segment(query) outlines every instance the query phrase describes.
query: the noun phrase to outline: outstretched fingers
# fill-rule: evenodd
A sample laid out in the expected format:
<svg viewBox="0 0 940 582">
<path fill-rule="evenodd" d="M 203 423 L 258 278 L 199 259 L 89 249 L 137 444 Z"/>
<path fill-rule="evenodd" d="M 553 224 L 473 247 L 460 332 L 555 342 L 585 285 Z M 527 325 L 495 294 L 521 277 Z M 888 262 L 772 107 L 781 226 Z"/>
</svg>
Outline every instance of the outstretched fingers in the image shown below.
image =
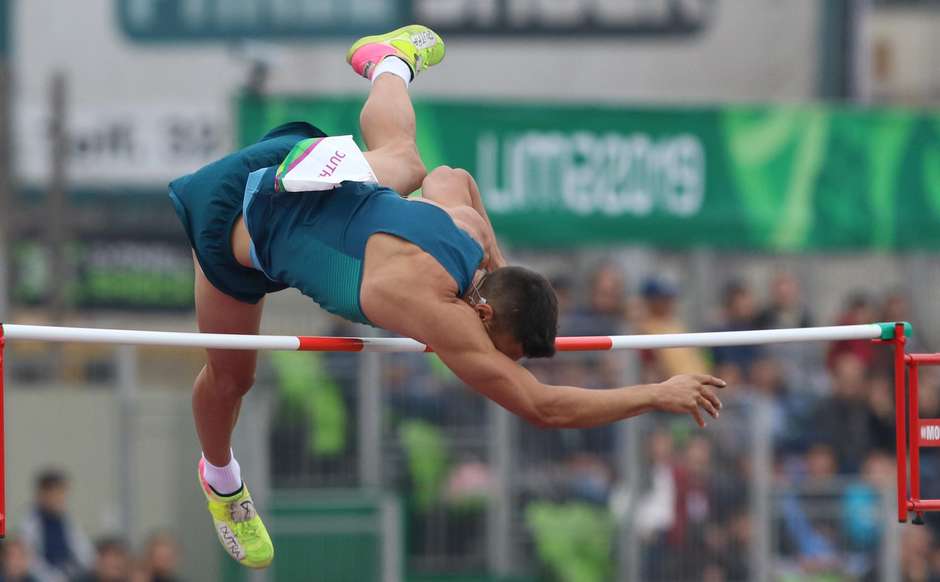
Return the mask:
<svg viewBox="0 0 940 582">
<path fill-rule="evenodd" d="M 719 418 L 719 412 L 722 407 L 722 403 L 715 392 L 714 388 L 724 388 L 727 384 L 725 381 L 717 377 L 705 374 L 695 375 L 695 378 L 700 384 L 698 388 L 698 393 L 695 398 L 695 404 L 693 416 L 700 427 L 706 427 L 705 423 L 699 409 L 705 410 L 711 416 L 716 419 Z"/>
<path fill-rule="evenodd" d="M 720 403 L 716 404 L 711 401 L 702 394 L 700 394 L 696 399 L 697 406 L 705 410 L 708 414 L 717 419 L 719 415 L 718 411 L 720 407 Z"/>
<path fill-rule="evenodd" d="M 720 378 L 713 376 L 705 374 L 699 374 L 695 376 L 695 379 L 704 385 L 714 386 L 719 388 L 723 388 L 727 386 L 726 382 Z"/>
<path fill-rule="evenodd" d="M 703 428 L 707 426 L 702 416 L 698 406 L 694 406 L 691 411 L 691 414 L 698 425 Z"/>
</svg>

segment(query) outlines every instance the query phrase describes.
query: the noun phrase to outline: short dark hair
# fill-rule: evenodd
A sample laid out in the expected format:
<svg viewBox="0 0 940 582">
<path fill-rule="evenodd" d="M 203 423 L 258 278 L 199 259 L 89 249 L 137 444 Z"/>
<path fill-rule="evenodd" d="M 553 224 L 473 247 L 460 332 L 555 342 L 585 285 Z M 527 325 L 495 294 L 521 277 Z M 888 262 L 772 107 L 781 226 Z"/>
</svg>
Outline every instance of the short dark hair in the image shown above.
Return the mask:
<svg viewBox="0 0 940 582">
<path fill-rule="evenodd" d="M 531 358 L 550 357 L 555 354 L 555 342 L 558 324 L 558 306 L 556 294 L 548 280 L 543 276 L 533 271 L 520 267 L 503 267 L 488 274 L 483 282 L 481 292 L 493 308 L 496 325 L 510 332 L 521 343 L 524 355 Z"/>
<path fill-rule="evenodd" d="M 127 543 L 121 538 L 117 536 L 109 536 L 111 535 L 96 539 L 95 546 L 96 553 L 100 555 L 113 552 L 120 553 L 126 553 L 128 549 Z"/>
<path fill-rule="evenodd" d="M 47 491 L 68 485 L 68 477 L 64 471 L 54 468 L 49 468 L 40 472 L 36 478 L 36 488 L 40 491 Z"/>
</svg>

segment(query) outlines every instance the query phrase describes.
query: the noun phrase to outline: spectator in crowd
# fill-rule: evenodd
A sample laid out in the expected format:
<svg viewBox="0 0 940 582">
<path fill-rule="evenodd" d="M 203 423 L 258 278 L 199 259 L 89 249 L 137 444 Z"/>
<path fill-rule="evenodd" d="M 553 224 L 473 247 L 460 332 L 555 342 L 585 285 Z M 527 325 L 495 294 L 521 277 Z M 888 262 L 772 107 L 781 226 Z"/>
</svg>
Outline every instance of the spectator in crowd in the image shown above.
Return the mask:
<svg viewBox="0 0 940 582">
<path fill-rule="evenodd" d="M 803 573 L 832 573 L 839 568 L 838 543 L 836 533 L 828 523 L 813 518 L 812 512 L 808 510 L 814 494 L 824 493 L 833 488 L 837 470 L 836 456 L 831 446 L 824 444 L 815 444 L 810 447 L 805 459 L 805 474 L 801 477 L 797 475 L 795 482 L 800 488 L 788 487 L 783 489 L 784 493 L 780 498 L 780 513 L 788 540 L 795 550 L 798 570 Z M 801 496 L 802 491 L 808 491 L 811 495 Z"/>
<path fill-rule="evenodd" d="M 156 532 L 149 537 L 145 547 L 141 571 L 135 578 L 134 582 L 180 582 L 181 579 L 178 574 L 180 555 L 179 547 L 174 538 L 166 532 Z"/>
<path fill-rule="evenodd" d="M 873 448 L 880 451 L 893 453 L 895 446 L 895 414 L 894 389 L 892 377 L 880 374 L 871 376 L 867 395 L 868 405 L 868 430 L 870 437 L 870 443 Z"/>
<path fill-rule="evenodd" d="M 677 510 L 674 447 L 673 435 L 663 428 L 656 428 L 646 440 L 649 487 L 638 502 L 635 520 L 636 531 L 645 544 L 643 571 L 645 580 L 664 580 L 669 578 L 670 562 L 658 558 L 671 551 L 667 538 L 676 521 Z"/>
<path fill-rule="evenodd" d="M 763 329 L 771 329 L 805 327 L 811 327 L 813 323 L 808 308 L 802 303 L 802 293 L 798 279 L 791 273 L 783 271 L 774 275 L 770 287 L 770 301 L 760 312 L 755 319 L 757 327 Z"/>
<path fill-rule="evenodd" d="M 567 323 L 565 335 L 612 335 L 624 332 L 624 322 L 626 315 L 626 305 L 625 282 L 621 269 L 612 263 L 603 263 L 593 271 L 589 278 L 590 282 L 588 301 L 582 308 L 575 310 Z"/>
<path fill-rule="evenodd" d="M 726 390 L 720 421 L 709 425 L 709 434 L 725 453 L 738 457 L 744 457 L 748 455 L 753 443 L 741 438 L 742 431 L 750 431 L 754 420 L 760 417 L 770 432 L 775 452 L 784 455 L 801 454 L 808 444 L 807 429 L 816 401 L 804 394 L 790 390 L 779 361 L 765 354 L 754 361 L 749 376 L 745 378 L 741 377 L 735 365 L 725 364 L 716 370 L 720 377 L 733 379 L 728 381 L 731 388 Z M 762 417 L 755 416 L 762 411 Z"/>
<path fill-rule="evenodd" d="M 858 472 L 865 454 L 870 446 L 868 389 L 869 385 L 865 364 L 855 352 L 845 351 L 834 361 L 831 373 L 832 394 L 819 402 L 812 416 L 815 435 L 817 442 L 830 446 L 835 453 L 840 471 L 846 474 L 853 474 Z"/>
<path fill-rule="evenodd" d="M 876 354 L 876 346 L 870 340 L 845 340 L 832 343 L 827 356 L 827 364 L 830 369 L 834 368 L 837 361 L 842 354 L 850 353 L 858 358 L 866 369 L 872 367 Z M 842 312 L 837 321 L 837 325 L 853 325 L 871 323 L 876 321 L 877 315 L 872 302 L 868 295 L 858 292 L 850 295 Z"/>
<path fill-rule="evenodd" d="M 890 322 L 908 322 L 912 321 L 911 306 L 908 292 L 896 289 L 887 292 L 882 298 L 876 318 L 877 321 Z M 891 349 L 875 346 L 873 365 L 873 372 L 877 374 L 891 375 L 893 371 L 893 353 Z M 916 333 L 907 338 L 907 349 L 910 353 L 928 351 L 922 344 L 920 335 Z"/>
<path fill-rule="evenodd" d="M 0 565 L 0 582 L 41 582 L 38 578 L 31 573 L 31 550 L 24 540 L 20 538 L 13 538 L 5 540 L 0 548 Z"/>
<path fill-rule="evenodd" d="M 21 534 L 24 541 L 35 550 L 33 570 L 40 579 L 51 581 L 65 580 L 77 575 L 90 565 L 92 558 L 92 549 L 87 537 L 67 514 L 67 499 L 69 488 L 69 481 L 64 472 L 56 469 L 48 469 L 40 473 L 36 479 L 35 498 L 35 507 L 25 518 L 21 526 Z"/>
<path fill-rule="evenodd" d="M 808 327 L 814 325 L 810 312 L 802 299 L 802 292 L 798 279 L 790 272 L 782 271 L 775 274 L 770 284 L 769 301 L 760 312 L 756 319 L 756 329 L 770 329 Z M 797 392 L 813 392 L 821 383 L 814 373 L 821 360 L 818 346 L 812 343 L 794 342 L 795 343 L 776 344 L 765 346 L 764 352 L 779 361 L 788 385 Z"/>
<path fill-rule="evenodd" d="M 723 303 L 722 319 L 719 323 L 717 331 L 738 331 L 755 329 L 757 325 L 757 310 L 756 301 L 750 287 L 740 281 L 733 281 L 726 285 L 722 295 Z M 761 348 L 757 346 L 725 346 L 714 348 L 712 352 L 716 365 L 727 363 L 737 365 L 744 374 L 748 373 L 752 363 L 761 355 Z"/>
<path fill-rule="evenodd" d="M 843 528 L 846 539 L 854 549 L 875 550 L 875 545 L 879 541 L 883 527 L 883 510 L 880 496 L 882 492 L 890 492 L 894 483 L 894 465 L 892 457 L 880 451 L 872 451 L 867 455 L 862 468 L 861 479 L 846 486 L 843 498 Z"/>
<path fill-rule="evenodd" d="M 73 582 L 128 582 L 131 571 L 131 558 L 126 543 L 119 538 L 107 537 L 99 540 L 95 545 L 96 553 L 93 569 L 86 574 L 73 578 Z"/>
<path fill-rule="evenodd" d="M 665 279 L 652 277 L 646 280 L 641 287 L 641 293 L 643 300 L 643 314 L 637 324 L 637 332 L 649 334 L 684 333 L 688 331 L 677 315 L 676 303 L 678 291 L 675 285 Z M 676 349 L 647 350 L 642 354 L 645 368 L 644 381 L 652 382 L 661 381 L 678 374 L 699 373 L 709 373 L 709 367 L 700 349 L 694 348 L 674 348 Z"/>
<path fill-rule="evenodd" d="M 900 561 L 902 582 L 940 582 L 940 571 L 935 556 L 937 552 L 934 546 L 934 536 L 929 528 L 921 527 L 903 527 L 901 531 L 901 554 Z"/>
</svg>

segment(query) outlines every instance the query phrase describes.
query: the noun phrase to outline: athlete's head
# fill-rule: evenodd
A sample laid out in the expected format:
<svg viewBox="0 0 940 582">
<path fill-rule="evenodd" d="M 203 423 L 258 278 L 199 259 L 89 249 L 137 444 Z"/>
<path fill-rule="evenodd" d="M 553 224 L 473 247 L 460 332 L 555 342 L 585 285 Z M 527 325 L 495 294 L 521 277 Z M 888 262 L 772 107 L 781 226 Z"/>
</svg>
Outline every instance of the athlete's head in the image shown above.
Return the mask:
<svg viewBox="0 0 940 582">
<path fill-rule="evenodd" d="M 467 295 L 468 302 L 476 309 L 491 339 L 498 350 L 514 360 L 524 357 L 536 358 L 553 356 L 555 352 L 555 340 L 557 332 L 558 306 L 555 292 L 548 280 L 539 274 L 521 267 L 504 267 L 487 274 L 479 280 Z"/>
</svg>

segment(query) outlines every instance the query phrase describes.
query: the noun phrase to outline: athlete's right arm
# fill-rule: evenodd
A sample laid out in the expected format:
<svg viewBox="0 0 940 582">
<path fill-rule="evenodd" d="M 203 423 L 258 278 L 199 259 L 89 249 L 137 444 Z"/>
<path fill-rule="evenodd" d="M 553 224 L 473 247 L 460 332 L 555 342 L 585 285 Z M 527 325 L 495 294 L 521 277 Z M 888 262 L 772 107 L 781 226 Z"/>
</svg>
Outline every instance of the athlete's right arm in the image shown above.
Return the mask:
<svg viewBox="0 0 940 582">
<path fill-rule="evenodd" d="M 706 426 L 700 410 L 717 418 L 721 403 L 713 391 L 726 385 L 721 379 L 705 375 L 677 376 L 663 383 L 601 390 L 564 386 L 551 386 L 541 383 L 527 370 L 497 350 L 490 340 L 473 309 L 459 301 L 427 305 L 425 330 L 420 334 L 450 369 L 464 382 L 480 393 L 537 426 L 559 428 L 586 428 L 610 423 L 654 410 L 691 414 L 700 426 Z"/>
</svg>

